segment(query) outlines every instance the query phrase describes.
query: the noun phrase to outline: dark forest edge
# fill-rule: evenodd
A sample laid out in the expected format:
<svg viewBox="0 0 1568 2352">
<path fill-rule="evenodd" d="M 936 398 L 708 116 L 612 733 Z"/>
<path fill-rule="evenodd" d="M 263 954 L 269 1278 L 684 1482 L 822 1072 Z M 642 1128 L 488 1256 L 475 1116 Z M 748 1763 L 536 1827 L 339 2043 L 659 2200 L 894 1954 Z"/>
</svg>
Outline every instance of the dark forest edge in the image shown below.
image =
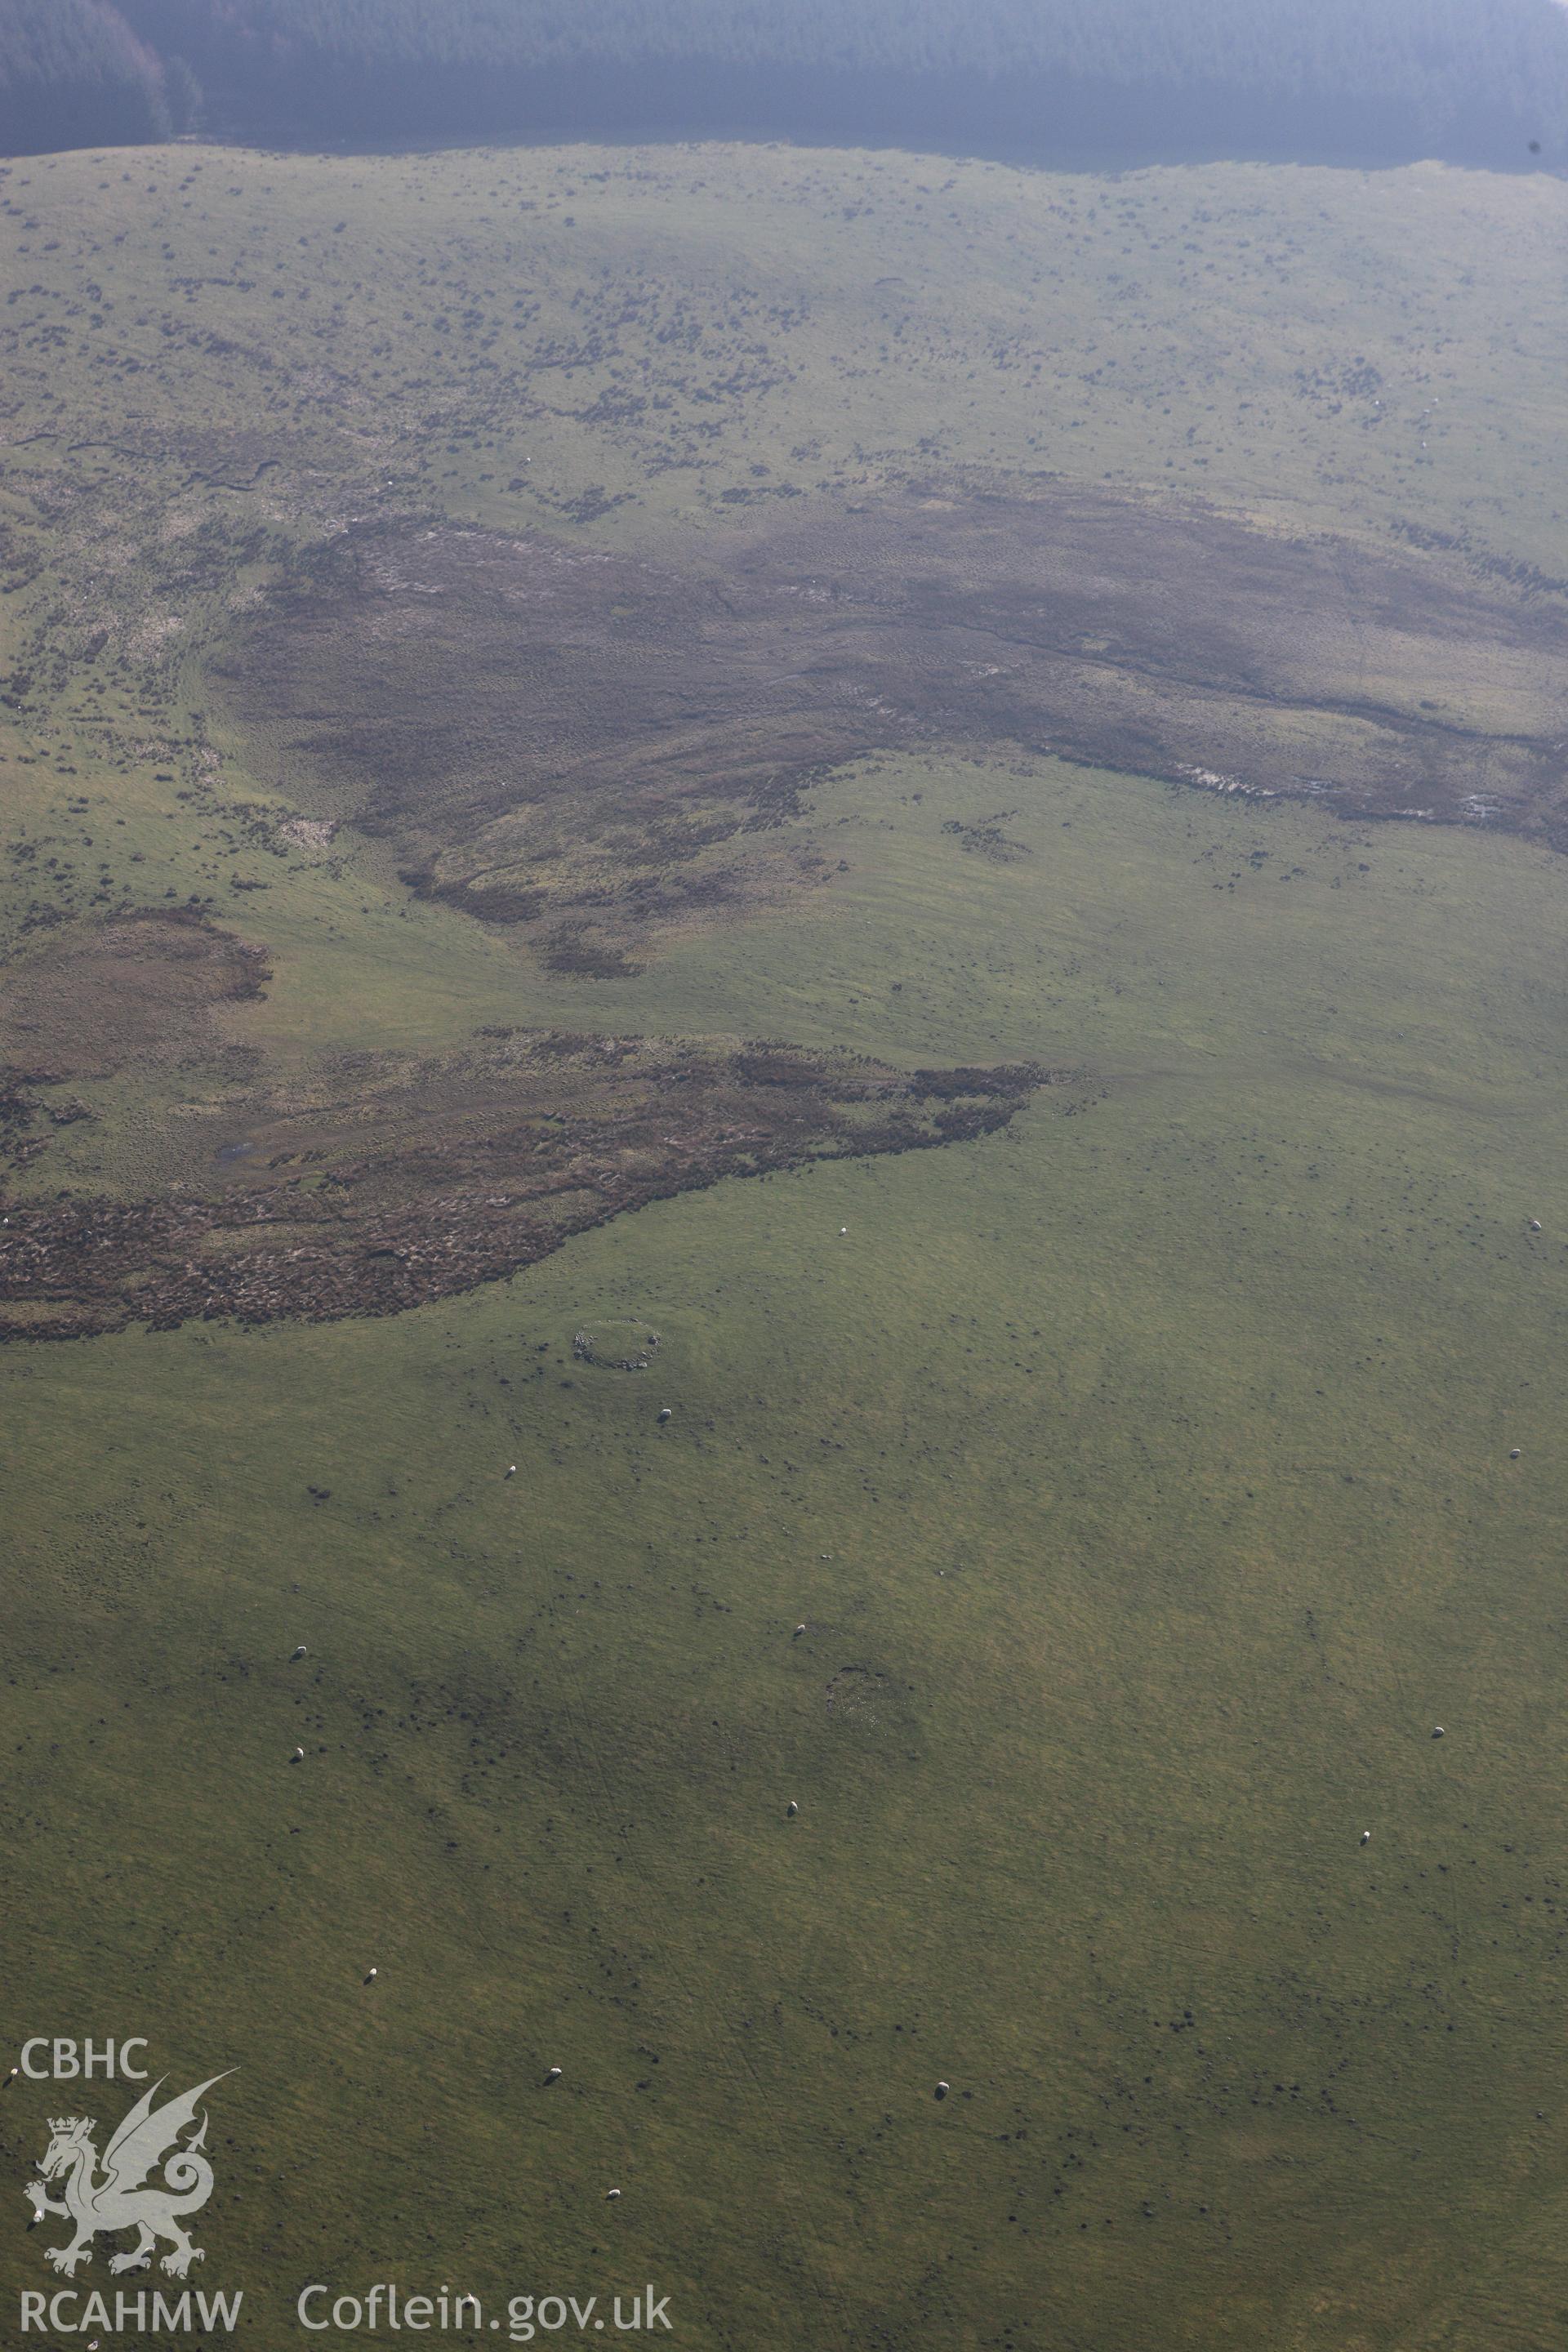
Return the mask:
<svg viewBox="0 0 1568 2352">
<path fill-rule="evenodd" d="M 1385 0 L 1375 8 L 1344 0 L 910 0 L 896 9 L 868 0 L 852 18 L 796 0 L 749 16 L 719 0 L 581 0 L 567 14 L 536 0 L 388 0 L 371 12 L 342 0 L 0 0 L 0 148 L 14 153 L 152 142 L 194 133 L 286 146 L 379 146 L 482 139 L 752 137 L 860 145 L 894 144 L 1086 168 L 1231 158 L 1385 166 L 1426 156 L 1490 168 L 1560 168 L 1568 163 L 1568 12 L 1554 0 Z"/>
</svg>

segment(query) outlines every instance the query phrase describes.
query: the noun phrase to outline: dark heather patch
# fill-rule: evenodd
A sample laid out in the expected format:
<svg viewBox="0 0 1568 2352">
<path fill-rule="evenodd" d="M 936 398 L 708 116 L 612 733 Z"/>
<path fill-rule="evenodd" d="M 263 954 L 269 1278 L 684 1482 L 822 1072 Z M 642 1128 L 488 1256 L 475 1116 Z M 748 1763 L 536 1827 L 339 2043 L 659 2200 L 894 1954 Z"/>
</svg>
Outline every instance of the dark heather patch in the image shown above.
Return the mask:
<svg viewBox="0 0 1568 2352">
<path fill-rule="evenodd" d="M 0 1339 L 87 1336 L 139 1321 L 164 1329 L 198 1316 L 257 1322 L 390 1314 L 509 1276 L 616 1214 L 731 1177 L 791 1168 L 814 1160 L 889 1153 L 973 1139 L 1001 1129 L 1052 1075 L 1032 1066 L 908 1074 L 864 1058 L 793 1049 L 490 1030 L 460 1053 L 425 1058 L 363 1056 L 322 1069 L 309 1093 L 252 1100 L 244 1161 L 213 1169 L 206 1192 L 184 1185 L 141 1201 L 88 1197 L 13 1203 L 0 1244 Z"/>
<path fill-rule="evenodd" d="M 659 561 L 459 527 L 350 533 L 222 655 L 217 681 L 241 722 L 264 730 L 365 829 L 394 843 L 410 887 L 516 931 L 562 971 L 624 975 L 667 933 L 745 913 L 824 879 L 826 861 L 784 825 L 817 776 L 874 749 L 1000 743 L 1216 790 L 1315 797 L 1342 814 L 1501 825 L 1568 846 L 1568 674 L 1560 658 L 1568 604 L 1550 583 L 1503 582 L 1466 570 L 1453 555 L 1286 540 L 1204 512 L 1166 512 L 1080 489 L 1046 488 L 1031 499 L 904 495 L 858 509 L 836 504 L 685 537 Z M 1026 854 L 998 820 L 962 845 L 994 858 Z"/>
</svg>

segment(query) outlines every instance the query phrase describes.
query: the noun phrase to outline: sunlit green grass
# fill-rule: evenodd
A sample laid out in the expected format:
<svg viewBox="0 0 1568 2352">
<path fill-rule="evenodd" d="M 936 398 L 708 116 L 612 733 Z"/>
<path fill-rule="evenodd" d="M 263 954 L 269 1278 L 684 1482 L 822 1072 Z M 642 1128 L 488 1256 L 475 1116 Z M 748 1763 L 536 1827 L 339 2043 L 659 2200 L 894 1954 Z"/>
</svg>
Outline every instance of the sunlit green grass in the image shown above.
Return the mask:
<svg viewBox="0 0 1568 2352">
<path fill-rule="evenodd" d="M 880 2330 L 1035 2345 L 1415 2343 L 1469 2270 L 1468 2245 L 1523 2232 L 1561 2180 L 1557 1783 L 1563 1757 L 1557 1365 L 1568 1290 L 1560 1077 L 1564 900 L 1550 861 L 1512 845 L 1260 811 L 1046 766 L 1014 772 L 888 761 L 823 793 L 815 815 L 850 864 L 836 914 L 694 943 L 638 984 L 639 1017 L 951 1054 L 1070 1055 L 1107 1073 L 1103 1100 L 1068 1118 L 1052 1101 L 986 1144 L 718 1189 L 619 1222 L 507 1285 L 386 1323 L 243 1334 L 219 1328 L 3 1355 L 14 1571 L 11 1924 L 20 2027 L 151 2032 L 158 2064 L 200 2074 L 236 2061 L 205 2283 L 243 2282 L 268 2344 L 306 2277 L 586 2290 L 656 2278 L 690 2343 L 875 2341 Z M 628 1378 L 574 1364 L 572 1330 L 601 1315 L 647 1315 L 663 1337 L 656 1370 Z M 1004 805 L 1030 855 L 1003 867 L 960 851 L 940 824 Z M 528 1014 L 621 1016 L 615 988 L 527 981 Z M 0 2118 L 19 2160 L 55 2095 L 39 2087 Z M 6 2252 L 33 2284 L 37 2239 Z"/>
<path fill-rule="evenodd" d="M 7 2032 L 149 2035 L 155 2065 L 193 2082 L 223 2066 L 204 2285 L 243 2284 L 249 2341 L 288 2344 L 301 2283 L 626 2294 L 653 2278 L 686 2346 L 934 2345 L 1071 2352 L 1554 2345 L 1564 2181 L 1559 1797 L 1563 1769 L 1564 879 L 1543 854 L 1481 835 L 1352 827 L 1036 762 L 876 760 L 824 782 L 803 820 L 833 878 L 770 917 L 676 946 L 634 983 L 552 978 L 458 914 L 414 904 L 364 843 L 281 859 L 222 837 L 245 803 L 316 812 L 315 783 L 225 738 L 213 802 L 187 801 L 204 645 L 295 546 L 382 512 L 658 545 L 782 485 L 851 497 L 911 473 L 1008 484 L 1040 470 L 1384 540 L 1404 520 L 1560 570 L 1562 184 L 1447 173 L 1163 172 L 1106 182 L 776 149 L 318 161 L 186 149 L 16 165 L 1 238 L 10 287 L 0 665 L 47 662 L 0 747 L 7 840 L 37 845 L 0 898 L 0 947 L 29 952 L 37 908 L 191 897 L 272 950 L 268 999 L 223 1017 L 278 1068 L 341 1051 L 444 1047 L 485 1021 L 770 1035 L 925 1062 L 1022 1057 L 1098 1075 L 983 1144 L 717 1188 L 603 1228 L 506 1286 L 382 1323 L 179 1333 L 0 1350 L 5 1461 Z M 180 1173 L 218 1081 L 202 1060 L 79 1087 L 102 1118 L 64 1129 L 22 1181 L 36 1191 Z M 645 1315 L 663 1336 L 655 1370 L 628 1378 L 574 1363 L 581 1322 Z M 17 2190 L 67 2091 L 16 2084 L 0 2099 L 0 2147 Z M 6 2287 L 51 2284 L 18 2196 L 0 2252 Z M 942 830 L 1002 811 L 1026 854 L 995 865 Z"/>
</svg>

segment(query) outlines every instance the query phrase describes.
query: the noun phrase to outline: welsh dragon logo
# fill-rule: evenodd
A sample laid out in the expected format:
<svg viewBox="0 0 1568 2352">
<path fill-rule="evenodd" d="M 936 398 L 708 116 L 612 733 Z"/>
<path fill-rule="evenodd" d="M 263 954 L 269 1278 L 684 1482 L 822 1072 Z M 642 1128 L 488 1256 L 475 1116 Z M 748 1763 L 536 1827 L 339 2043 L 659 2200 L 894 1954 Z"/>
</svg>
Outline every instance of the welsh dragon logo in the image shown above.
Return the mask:
<svg viewBox="0 0 1568 2352">
<path fill-rule="evenodd" d="M 94 2142 L 95 2118 L 72 2116 L 50 2119 L 51 2137 L 37 2179 L 23 2190 L 34 2208 L 34 2221 L 55 2216 L 74 2223 L 72 2242 L 46 2250 L 46 2260 L 68 2277 L 92 2258 L 92 2238 L 136 2231 L 136 2244 L 111 2258 L 108 2268 L 115 2274 L 147 2268 L 157 2242 L 167 2241 L 173 2249 L 160 2263 L 164 2273 L 184 2278 L 192 2263 L 205 2259 L 183 2225 L 206 2204 L 215 2184 L 212 2166 L 203 2152 L 208 2125 L 205 2112 L 195 2136 L 182 2146 L 180 2137 L 195 2120 L 200 2101 L 221 2074 L 154 2108 L 163 2078 L 142 2095 L 113 2132 L 100 2161 Z M 47 2183 L 63 2183 L 60 2200 L 48 2198 Z"/>
</svg>

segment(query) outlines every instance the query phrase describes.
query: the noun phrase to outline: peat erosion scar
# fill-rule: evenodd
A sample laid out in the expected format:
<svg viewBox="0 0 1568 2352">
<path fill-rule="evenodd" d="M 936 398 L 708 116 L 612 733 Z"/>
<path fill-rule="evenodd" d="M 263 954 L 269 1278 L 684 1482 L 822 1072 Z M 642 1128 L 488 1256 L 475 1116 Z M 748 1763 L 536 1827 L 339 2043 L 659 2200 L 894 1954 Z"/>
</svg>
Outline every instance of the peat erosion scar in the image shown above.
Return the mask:
<svg viewBox="0 0 1568 2352">
<path fill-rule="evenodd" d="M 514 924 L 559 969 L 622 971 L 666 929 L 734 911 L 819 877 L 822 861 L 778 825 L 813 774 L 877 747 L 1005 740 L 1123 771 L 1269 793 L 1312 793 L 1348 814 L 1500 824 L 1568 846 L 1568 685 L 1560 658 L 1568 603 L 1555 583 L 1465 573 L 1421 554 L 1381 556 L 1344 541 L 1288 541 L 1212 516 L 1167 514 L 1076 489 L 1030 499 L 909 497 L 860 509 L 822 506 L 685 541 L 678 562 L 451 527 L 351 533 L 219 655 L 216 679 L 232 711 L 365 828 L 393 842 L 410 886 L 493 922 Z"/>
</svg>

